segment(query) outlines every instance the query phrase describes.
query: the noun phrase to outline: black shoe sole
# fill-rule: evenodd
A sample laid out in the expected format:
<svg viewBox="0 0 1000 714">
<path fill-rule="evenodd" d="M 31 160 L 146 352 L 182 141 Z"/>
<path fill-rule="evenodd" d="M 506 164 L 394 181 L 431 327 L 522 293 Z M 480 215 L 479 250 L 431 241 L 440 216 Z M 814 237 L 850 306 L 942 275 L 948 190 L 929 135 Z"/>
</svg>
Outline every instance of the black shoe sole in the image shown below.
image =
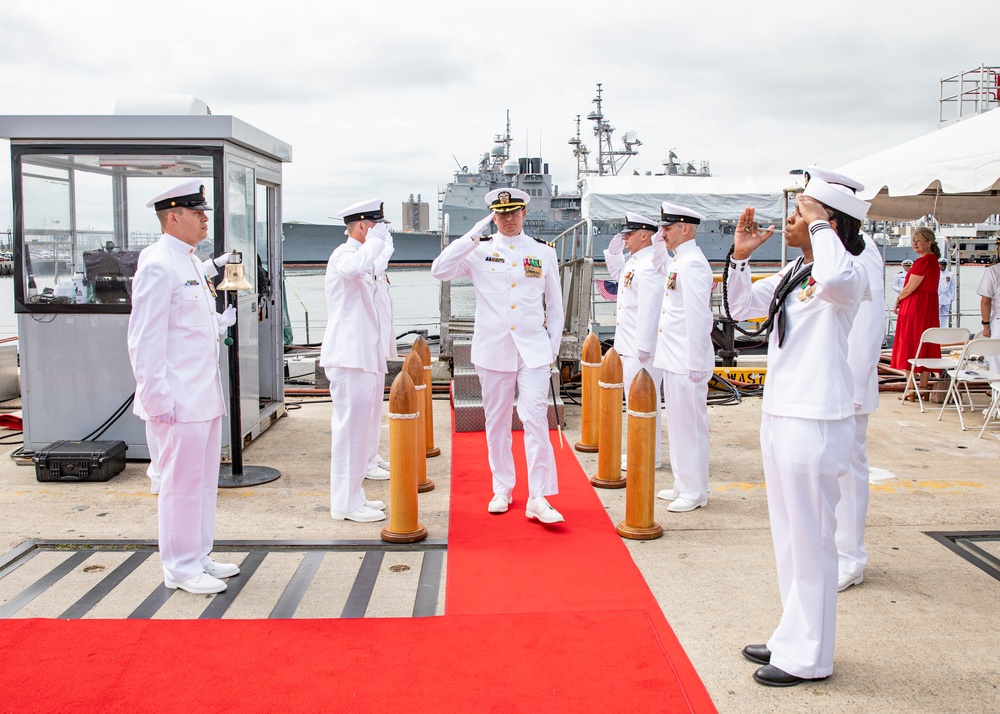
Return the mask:
<svg viewBox="0 0 1000 714">
<path fill-rule="evenodd" d="M 773 687 L 787 687 L 794 686 L 806 682 L 817 682 L 826 680 L 829 677 L 813 678 L 800 678 L 796 677 L 792 680 L 787 680 L 778 681 L 759 677 L 756 672 L 752 676 L 754 680 L 761 685 Z"/>
<path fill-rule="evenodd" d="M 745 648 L 740 652 L 746 659 L 756 664 L 762 665 L 766 665 L 770 664 L 770 658 L 766 659 L 756 657 L 748 653 Z"/>
</svg>

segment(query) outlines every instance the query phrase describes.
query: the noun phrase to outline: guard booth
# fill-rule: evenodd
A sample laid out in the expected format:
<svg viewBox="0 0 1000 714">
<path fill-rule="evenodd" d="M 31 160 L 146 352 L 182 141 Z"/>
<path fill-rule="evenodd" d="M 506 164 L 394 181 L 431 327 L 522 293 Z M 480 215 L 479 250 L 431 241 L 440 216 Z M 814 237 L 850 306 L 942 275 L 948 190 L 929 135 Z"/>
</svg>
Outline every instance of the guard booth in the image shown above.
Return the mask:
<svg viewBox="0 0 1000 714">
<path fill-rule="evenodd" d="M 252 290 L 238 293 L 241 431 L 245 445 L 286 412 L 284 402 L 281 285 L 281 163 L 291 161 L 291 146 L 231 116 L 211 116 L 204 104 L 191 98 L 200 115 L 0 116 L 0 136 L 10 139 L 13 199 L 14 298 L 19 332 L 24 449 L 29 454 L 57 440 L 120 439 L 128 444 L 128 458 L 149 458 L 143 422 L 133 414 L 129 401 L 136 388 L 127 353 L 127 328 L 131 306 L 131 288 L 140 250 L 160 239 L 159 222 L 146 201 L 180 182 L 201 177 L 212 211 L 209 238 L 197 247 L 202 260 L 230 250 L 240 250 Z M 228 348 L 223 344 L 220 357 L 224 389 L 229 404 Z M 230 424 L 223 423 L 223 459 L 230 455 Z M 220 292 L 218 310 L 222 311 L 224 296 Z"/>
</svg>

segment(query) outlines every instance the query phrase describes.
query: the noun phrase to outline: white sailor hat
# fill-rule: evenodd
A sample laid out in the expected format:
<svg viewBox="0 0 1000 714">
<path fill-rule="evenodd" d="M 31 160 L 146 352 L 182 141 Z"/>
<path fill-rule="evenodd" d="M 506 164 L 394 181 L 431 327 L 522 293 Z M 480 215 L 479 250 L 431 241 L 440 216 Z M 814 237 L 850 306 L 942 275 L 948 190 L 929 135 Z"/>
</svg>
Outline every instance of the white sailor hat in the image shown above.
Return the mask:
<svg viewBox="0 0 1000 714">
<path fill-rule="evenodd" d="M 336 218 L 343 219 L 345 223 L 349 223 L 361 220 L 369 220 L 388 224 L 391 222 L 384 218 L 384 203 L 379 199 L 372 199 L 365 201 L 357 202 L 343 209 L 336 214 Z"/>
<path fill-rule="evenodd" d="M 686 208 L 679 205 L 664 201 L 661 206 L 660 219 L 659 226 L 667 226 L 677 223 L 683 223 L 697 225 L 702 221 L 707 219 L 705 216 L 691 209 Z"/>
<path fill-rule="evenodd" d="M 203 211 L 214 210 L 208 205 L 205 195 L 205 187 L 201 179 L 194 179 L 180 184 L 150 199 L 146 204 L 146 208 L 152 208 L 157 211 L 178 207 L 188 208 L 192 210 Z"/>
<path fill-rule="evenodd" d="M 514 188 L 501 188 L 493 190 L 486 194 L 485 201 L 492 211 L 496 213 L 504 213 L 511 212 L 525 208 L 530 201 L 530 197 L 525 191 Z"/>
<path fill-rule="evenodd" d="M 828 207 L 836 209 L 847 215 L 861 220 L 865 218 L 870 207 L 869 203 L 856 197 L 852 189 L 840 184 L 830 184 L 816 176 L 812 176 L 802 195 L 811 197 Z"/>
<path fill-rule="evenodd" d="M 903 259 L 905 260 L 901 261 L 901 266 L 905 267 L 914 265 L 914 261 L 911 259 Z"/>
<path fill-rule="evenodd" d="M 625 216 L 622 231 L 625 233 L 638 230 L 647 230 L 655 234 L 658 230 L 657 222 L 639 214 L 628 212 Z"/>
<path fill-rule="evenodd" d="M 805 184 L 807 185 L 812 178 L 817 178 L 828 183 L 843 186 L 852 190 L 852 192 L 863 191 L 865 186 L 857 181 L 839 173 L 825 169 L 814 164 L 811 164 L 804 169 Z"/>
</svg>

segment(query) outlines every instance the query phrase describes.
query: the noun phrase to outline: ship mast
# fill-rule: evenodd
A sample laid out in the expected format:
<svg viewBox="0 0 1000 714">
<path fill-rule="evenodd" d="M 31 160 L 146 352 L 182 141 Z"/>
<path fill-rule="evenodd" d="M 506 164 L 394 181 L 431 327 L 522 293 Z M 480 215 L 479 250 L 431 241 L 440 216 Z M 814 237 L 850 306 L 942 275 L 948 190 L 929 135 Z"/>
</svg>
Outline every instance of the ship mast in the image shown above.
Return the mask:
<svg viewBox="0 0 1000 714">
<path fill-rule="evenodd" d="M 623 137 L 624 149 L 614 149 L 612 145 L 612 136 L 615 130 L 613 126 L 604 117 L 602 109 L 602 83 L 597 83 L 597 97 L 592 100 L 596 107 L 588 114 L 587 119 L 595 122 L 594 134 L 598 139 L 598 160 L 597 175 L 616 175 L 629 158 L 639 153 L 633 147 L 641 146 L 642 142 L 637 137 L 634 131 L 627 132 Z"/>
<path fill-rule="evenodd" d="M 588 156 L 590 152 L 586 145 L 582 142 L 580 129 L 581 121 L 581 115 L 576 115 L 576 134 L 569 139 L 568 143 L 573 147 L 572 151 L 577 163 L 576 174 L 577 182 L 583 177 L 592 173 L 589 168 Z"/>
</svg>

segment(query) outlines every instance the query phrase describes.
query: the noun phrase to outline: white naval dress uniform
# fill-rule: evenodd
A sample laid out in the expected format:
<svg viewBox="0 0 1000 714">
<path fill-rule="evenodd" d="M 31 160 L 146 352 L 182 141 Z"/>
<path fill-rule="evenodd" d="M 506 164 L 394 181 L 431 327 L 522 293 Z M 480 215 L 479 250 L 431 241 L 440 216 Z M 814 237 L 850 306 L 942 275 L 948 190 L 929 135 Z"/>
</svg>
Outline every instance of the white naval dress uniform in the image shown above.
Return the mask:
<svg viewBox="0 0 1000 714">
<path fill-rule="evenodd" d="M 558 357 L 564 317 L 556 251 L 550 246 L 522 233 L 512 237 L 498 233 L 482 240 L 469 234 L 451 242 L 432 263 L 432 275 L 443 281 L 465 276 L 471 278 L 476 294 L 476 308 L 471 358 L 481 382 L 486 420 L 486 433 L 494 494 L 510 496 L 515 484 L 511 428 L 514 397 L 516 385 L 518 415 L 523 424 L 528 476 L 529 498 L 558 494 L 558 482 L 554 455 L 549 436 L 547 408 L 550 398 L 550 366 Z"/>
<path fill-rule="evenodd" d="M 638 251 L 626 261 L 621 253 L 603 252 L 611 280 L 618 282 L 616 327 L 614 347 L 621 359 L 623 371 L 624 396 L 627 402 L 631 384 L 641 368 L 645 369 L 652 379 L 656 390 L 656 436 L 655 463 L 662 462 L 662 452 L 660 395 L 662 380 L 662 370 L 654 365 L 653 356 L 656 350 L 657 335 L 663 291 L 664 277 L 653 265 L 651 248 L 647 247 Z M 642 361 L 638 355 L 639 350 L 652 355 Z M 622 443 L 623 451 L 626 453 L 627 431 Z"/>
<path fill-rule="evenodd" d="M 1000 338 L 1000 264 L 995 264 L 985 270 L 976 291 L 977 295 L 992 300 L 990 316 L 990 332 L 992 339 Z M 1000 357 L 988 357 L 990 366 L 989 371 L 1000 372 Z"/>
<path fill-rule="evenodd" d="M 666 416 L 671 468 L 675 479 L 673 488 L 681 499 L 697 502 L 705 501 L 708 495 L 709 438 L 707 412 L 707 384 L 716 362 L 710 334 L 713 322 L 711 309 L 712 269 L 694 238 L 679 245 L 671 263 L 662 236 L 653 241 L 653 264 L 665 277 L 654 364 L 663 371 Z M 689 371 L 708 374 L 704 380 L 693 382 L 689 377 Z"/>
<path fill-rule="evenodd" d="M 870 414 L 877 409 L 879 399 L 877 367 L 885 333 L 885 293 L 882 258 L 877 245 L 869 235 L 862 233 L 866 250 L 852 259 L 863 267 L 869 282 L 868 289 L 859 306 L 848 336 L 848 361 L 853 379 L 853 399 L 855 414 L 854 438 L 851 445 L 849 471 L 839 478 L 840 498 L 835 509 L 838 570 L 854 578 L 863 573 L 867 562 L 864 535 L 869 498 L 869 469 L 866 451 L 866 433 Z"/>
<path fill-rule="evenodd" d="M 834 510 L 839 496 L 838 479 L 849 470 L 850 446 L 854 438 L 853 379 L 847 357 L 848 333 L 868 282 L 864 269 L 852 261 L 837 235 L 825 220 L 810 223 L 814 261 L 811 285 L 807 283 L 786 298 L 784 306 L 788 329 L 779 347 L 777 329 L 770 331 L 767 374 L 762 405 L 761 440 L 769 512 L 783 612 L 779 623 L 768 642 L 773 666 L 801 678 L 821 678 L 833 673 L 838 573 Z M 751 284 L 748 261 L 731 261 L 727 292 L 733 318 L 741 320 L 765 316 L 773 293 L 783 275 L 801 263 L 789 264 L 776 275 Z"/>
<path fill-rule="evenodd" d="M 949 270 L 944 268 L 940 271 L 938 292 L 940 327 L 947 327 L 952 304 L 955 296 L 955 286 L 953 273 Z"/>
<path fill-rule="evenodd" d="M 203 265 L 192 246 L 166 233 L 160 240 L 142 251 L 133 283 L 132 306 L 128 329 L 128 350 L 137 385 L 133 412 L 146 421 L 159 455 L 156 459 L 161 479 L 158 502 L 159 522 L 159 547 L 165 581 L 182 582 L 204 571 L 213 547 L 221 442 L 221 418 L 226 412 L 219 366 L 220 323 Z M 175 424 L 150 422 L 150 417 L 164 414 L 174 409 Z"/>
<path fill-rule="evenodd" d="M 150 421 L 145 421 L 145 432 L 150 462 L 145 473 L 150 479 L 152 493 L 158 494 L 161 481 L 160 469 L 158 463 L 160 448 L 152 428 Z M 208 279 L 214 278 L 219 272 L 213 258 L 209 258 L 201 264 Z M 145 249 L 140 253 L 137 267 L 141 265 Z M 225 328 L 220 326 L 220 334 L 224 333 Z"/>
<path fill-rule="evenodd" d="M 380 428 L 385 378 L 387 367 L 378 312 L 375 303 L 375 281 L 373 267 L 386 242 L 370 230 L 363 245 L 352 237 L 334 250 L 328 262 L 325 279 L 325 291 L 329 316 L 321 347 L 320 362 L 328 377 L 333 408 L 331 416 L 331 511 L 348 514 L 364 505 L 363 481 L 366 473 L 372 441 L 371 430 Z"/>
</svg>

